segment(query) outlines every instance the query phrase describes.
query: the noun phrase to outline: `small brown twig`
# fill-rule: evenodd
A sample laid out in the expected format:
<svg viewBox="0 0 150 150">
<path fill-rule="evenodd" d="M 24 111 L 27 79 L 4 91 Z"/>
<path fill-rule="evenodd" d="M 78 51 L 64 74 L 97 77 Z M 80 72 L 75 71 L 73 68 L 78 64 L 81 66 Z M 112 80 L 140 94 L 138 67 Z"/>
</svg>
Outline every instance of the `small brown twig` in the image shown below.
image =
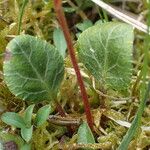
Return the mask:
<svg viewBox="0 0 150 150">
<path fill-rule="evenodd" d="M 60 105 L 58 101 L 56 101 L 56 109 L 62 117 L 66 117 L 65 111 L 63 109 L 61 105 Z"/>
<path fill-rule="evenodd" d="M 58 101 L 56 101 L 56 107 L 57 113 L 58 111 L 62 118 L 63 117 L 67 117 L 65 112 L 61 105 L 60 105 Z M 73 134 L 73 129 L 74 131 L 73 126 L 69 125 L 67 125 L 67 128 L 70 136 L 71 135 Z"/>
<path fill-rule="evenodd" d="M 4 21 L 7 25 L 11 24 L 7 21 L 1 16 L 0 15 L 0 20 Z"/>
<path fill-rule="evenodd" d="M 78 126 L 82 123 L 82 119 L 81 118 L 77 119 L 79 118 L 76 119 L 68 117 L 62 117 L 54 115 L 50 115 L 48 119 L 49 122 L 54 124 L 64 126 L 73 125 Z"/>
</svg>

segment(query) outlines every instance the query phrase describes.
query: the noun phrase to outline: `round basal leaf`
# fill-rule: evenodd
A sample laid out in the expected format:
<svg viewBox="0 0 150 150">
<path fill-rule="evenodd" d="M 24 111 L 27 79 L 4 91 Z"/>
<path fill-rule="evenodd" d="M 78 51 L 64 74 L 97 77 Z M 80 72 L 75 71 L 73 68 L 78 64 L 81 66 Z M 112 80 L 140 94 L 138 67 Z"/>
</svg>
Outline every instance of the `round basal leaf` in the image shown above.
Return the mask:
<svg viewBox="0 0 150 150">
<path fill-rule="evenodd" d="M 54 47 L 45 41 L 39 39 L 29 35 L 21 35 L 16 37 L 11 41 L 9 43 L 6 49 L 6 53 L 3 70 L 4 68 L 4 79 L 11 92 L 24 100 L 40 101 L 45 100 L 49 100 L 53 99 L 56 95 L 61 82 L 63 78 L 64 70 L 64 65 L 62 56 L 59 53 Z"/>
<path fill-rule="evenodd" d="M 35 120 L 36 125 L 39 126 L 46 122 L 46 121 L 48 118 L 51 111 L 51 106 L 49 105 L 47 105 L 42 107 L 38 110 Z"/>
<path fill-rule="evenodd" d="M 19 128 L 25 127 L 25 123 L 22 117 L 17 114 L 18 113 L 11 112 L 7 112 L 3 114 L 2 113 L 1 119 L 2 121 L 9 125 Z"/>
<path fill-rule="evenodd" d="M 95 142 L 94 136 L 93 135 L 91 131 L 91 130 L 86 122 L 83 122 L 80 126 L 78 130 L 77 136 L 78 134 L 77 143 L 80 144 L 94 144 Z"/>
<path fill-rule="evenodd" d="M 23 139 L 27 142 L 29 142 L 31 139 L 32 138 L 33 126 L 29 127 L 31 128 L 25 128 L 27 127 L 21 128 L 21 135 Z"/>
<path fill-rule="evenodd" d="M 132 58 L 133 34 L 133 29 L 130 25 L 124 24 L 126 23 L 108 22 L 110 23 L 105 23 L 101 25 L 96 25 L 86 30 L 80 35 L 78 40 L 77 45 L 78 50 L 80 59 L 86 67 L 97 80 L 104 85 L 112 88 L 113 89 L 120 91 L 126 91 L 129 85 L 131 78 L 132 70 L 132 66 L 131 62 Z"/>
</svg>

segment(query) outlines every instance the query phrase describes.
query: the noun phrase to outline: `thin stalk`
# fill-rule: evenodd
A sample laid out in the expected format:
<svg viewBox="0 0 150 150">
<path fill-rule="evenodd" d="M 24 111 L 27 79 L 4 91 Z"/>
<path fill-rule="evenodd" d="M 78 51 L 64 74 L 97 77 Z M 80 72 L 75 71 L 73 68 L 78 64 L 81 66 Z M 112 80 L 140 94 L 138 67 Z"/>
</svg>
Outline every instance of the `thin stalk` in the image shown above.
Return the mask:
<svg viewBox="0 0 150 150">
<path fill-rule="evenodd" d="M 59 103 L 60 102 L 56 101 L 56 109 L 59 113 L 61 116 L 62 117 L 66 117 L 65 111 L 64 111 L 62 107 Z"/>
<path fill-rule="evenodd" d="M 60 105 L 58 101 L 56 101 L 56 109 L 59 113 L 61 116 L 62 117 L 67 117 L 65 112 L 61 105 Z M 69 131 L 69 136 L 72 136 L 73 132 L 74 131 L 73 126 L 69 125 L 67 125 L 68 133 Z"/>
<path fill-rule="evenodd" d="M 67 0 L 68 4 L 73 8 L 76 10 L 77 14 L 81 15 L 80 16 L 83 20 L 87 20 L 88 19 L 84 12 L 82 10 L 78 10 L 78 8 L 71 0 Z"/>
<path fill-rule="evenodd" d="M 24 0 L 19 14 L 18 25 L 18 35 L 19 35 L 21 31 L 21 27 L 22 19 L 24 12 L 26 4 L 27 6 L 28 0 Z"/>
<path fill-rule="evenodd" d="M 54 0 L 54 5 L 57 16 L 58 19 L 61 27 L 63 31 L 67 44 L 68 49 L 71 59 L 73 66 L 75 70 L 79 86 L 80 86 L 81 93 L 84 105 L 84 107 L 85 111 L 88 124 L 91 129 L 93 129 L 93 119 L 91 114 L 90 107 L 88 100 L 88 98 L 85 88 L 81 74 L 75 57 L 75 54 L 72 41 L 71 38 L 71 34 L 70 36 L 69 30 L 62 7 L 62 0 Z"/>
</svg>

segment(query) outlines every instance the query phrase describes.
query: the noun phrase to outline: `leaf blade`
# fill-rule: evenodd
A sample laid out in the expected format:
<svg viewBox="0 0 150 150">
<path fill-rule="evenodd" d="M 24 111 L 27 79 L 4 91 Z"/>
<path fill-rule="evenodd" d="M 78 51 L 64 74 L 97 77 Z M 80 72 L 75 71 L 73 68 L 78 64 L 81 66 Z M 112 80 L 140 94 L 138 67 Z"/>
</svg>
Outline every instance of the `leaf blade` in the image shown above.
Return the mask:
<svg viewBox="0 0 150 150">
<path fill-rule="evenodd" d="M 35 120 L 35 122 L 37 126 L 41 126 L 44 122 L 46 122 L 47 119 L 51 111 L 51 109 L 50 105 L 45 105 L 47 106 L 44 106 L 38 110 Z"/>
<path fill-rule="evenodd" d="M 87 29 L 93 25 L 93 24 L 91 20 L 87 20 L 83 21 L 83 23 L 80 23 L 76 24 L 76 27 L 81 31 L 83 31 Z"/>
<path fill-rule="evenodd" d="M 127 88 L 130 82 L 131 76 L 132 70 L 131 72 L 132 67 L 131 60 L 132 53 L 131 48 L 132 50 L 133 35 L 133 31 L 132 27 L 126 24 L 122 23 L 108 22 L 110 23 L 105 23 L 101 25 L 96 25 L 84 31 L 79 37 L 77 44 L 77 48 L 79 53 L 79 57 L 85 66 L 91 73 L 96 79 L 108 87 L 110 87 L 119 91 L 122 90 L 124 91 L 128 89 Z"/>
<path fill-rule="evenodd" d="M 27 144 L 27 143 L 23 145 L 20 150 L 31 150 L 31 144 Z"/>
<path fill-rule="evenodd" d="M 33 105 L 35 104 L 28 106 L 24 113 L 24 114 L 23 118 L 27 126 L 31 126 L 32 114 L 33 110 L 35 105 Z"/>
<path fill-rule="evenodd" d="M 27 142 L 29 142 L 31 139 L 32 138 L 33 126 L 29 127 L 31 128 L 27 128 L 25 127 L 21 128 L 21 135 L 23 139 Z"/>
<path fill-rule="evenodd" d="M 77 136 L 78 134 L 77 143 L 80 144 L 94 144 L 95 142 L 94 136 L 93 135 L 87 123 L 85 122 L 83 122 L 80 126 L 78 130 Z"/>
<path fill-rule="evenodd" d="M 3 114 L 2 114 L 1 118 L 3 122 L 4 122 L 9 125 L 14 126 L 18 128 L 21 128 L 25 126 L 25 122 L 24 122 L 23 118 L 16 113 L 12 112 L 7 112 Z"/>
<path fill-rule="evenodd" d="M 4 79 L 11 92 L 20 98 L 24 100 L 37 101 L 48 100 L 52 100 L 56 96 L 58 89 L 59 86 L 63 78 L 64 70 L 64 66 L 63 59 L 57 50 L 51 45 L 44 41 L 29 35 L 22 35 L 15 37 L 12 41 L 11 40 L 7 46 L 7 52 L 10 56 L 9 60 L 5 58 L 3 69 L 4 69 Z"/>
</svg>

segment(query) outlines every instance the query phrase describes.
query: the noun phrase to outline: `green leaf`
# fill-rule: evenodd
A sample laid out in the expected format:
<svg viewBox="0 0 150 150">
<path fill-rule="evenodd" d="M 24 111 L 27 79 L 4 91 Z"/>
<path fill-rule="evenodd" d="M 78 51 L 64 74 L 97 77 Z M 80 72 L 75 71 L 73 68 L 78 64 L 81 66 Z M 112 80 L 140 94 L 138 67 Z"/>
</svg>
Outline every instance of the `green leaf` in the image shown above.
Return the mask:
<svg viewBox="0 0 150 150">
<path fill-rule="evenodd" d="M 80 23 L 76 24 L 76 26 L 79 30 L 83 31 L 89 28 L 90 26 L 91 28 L 93 24 L 91 20 L 84 20 L 83 23 Z"/>
<path fill-rule="evenodd" d="M 84 10 L 95 5 L 93 3 L 91 0 L 83 0 L 85 1 L 79 0 L 75 0 L 75 1 L 82 11 L 83 10 Z"/>
<path fill-rule="evenodd" d="M 36 125 L 39 126 L 46 122 L 46 121 L 48 118 L 51 111 L 51 109 L 50 105 L 45 105 L 47 106 L 44 106 L 38 110 L 35 120 Z"/>
<path fill-rule="evenodd" d="M 54 43 L 56 47 L 59 51 L 63 57 L 64 58 L 65 58 L 67 46 L 65 38 L 63 33 L 61 29 L 59 28 L 55 28 L 54 30 L 53 37 Z"/>
<path fill-rule="evenodd" d="M 25 127 L 21 128 L 21 135 L 23 139 L 27 142 L 29 142 L 31 139 L 32 138 L 33 126 L 29 127 L 31 128 L 27 128 Z"/>
<path fill-rule="evenodd" d="M 68 13 L 72 13 L 76 11 L 76 9 L 72 7 L 63 7 L 64 12 Z"/>
<path fill-rule="evenodd" d="M 42 0 L 46 3 L 47 3 L 51 0 Z"/>
<path fill-rule="evenodd" d="M 121 91 L 126 91 L 129 85 L 131 78 L 132 70 L 132 66 L 131 62 L 132 58 L 133 33 L 133 29 L 130 25 L 124 24 L 126 23 L 108 22 L 110 23 L 105 23 L 101 25 L 96 25 L 86 30 L 80 35 L 77 43 L 77 47 L 79 52 L 79 57 L 80 59 L 86 67 L 97 80 L 107 87 L 110 87 L 116 90 Z"/>
<path fill-rule="evenodd" d="M 3 114 L 2 114 L 1 118 L 3 122 L 4 122 L 9 125 L 19 128 L 25 127 L 25 123 L 22 117 L 17 114 L 18 113 L 11 112 L 7 112 Z"/>
<path fill-rule="evenodd" d="M 80 126 L 78 130 L 77 136 L 78 134 L 77 143 L 80 144 L 94 144 L 95 142 L 94 137 L 87 123 L 85 122 L 83 122 Z"/>
<path fill-rule="evenodd" d="M 0 150 L 5 150 L 2 142 L 0 140 Z"/>
<path fill-rule="evenodd" d="M 34 104 L 29 106 L 28 107 L 25 111 L 24 113 L 24 117 L 23 118 L 26 124 L 26 126 L 30 127 L 31 126 L 32 114 L 33 110 L 35 105 Z"/>
<path fill-rule="evenodd" d="M 56 96 L 58 89 L 63 78 L 64 72 L 64 64 L 62 56 L 59 53 L 54 47 L 45 41 L 39 39 L 29 35 L 21 35 L 16 37 L 11 41 L 10 41 L 6 48 L 7 50 L 6 54 L 3 68 L 4 70 L 4 79 L 11 92 L 20 98 L 24 100 L 38 101 L 47 100 L 53 100 Z"/>
<path fill-rule="evenodd" d="M 24 144 L 21 148 L 20 150 L 31 150 L 31 144 Z"/>
</svg>

